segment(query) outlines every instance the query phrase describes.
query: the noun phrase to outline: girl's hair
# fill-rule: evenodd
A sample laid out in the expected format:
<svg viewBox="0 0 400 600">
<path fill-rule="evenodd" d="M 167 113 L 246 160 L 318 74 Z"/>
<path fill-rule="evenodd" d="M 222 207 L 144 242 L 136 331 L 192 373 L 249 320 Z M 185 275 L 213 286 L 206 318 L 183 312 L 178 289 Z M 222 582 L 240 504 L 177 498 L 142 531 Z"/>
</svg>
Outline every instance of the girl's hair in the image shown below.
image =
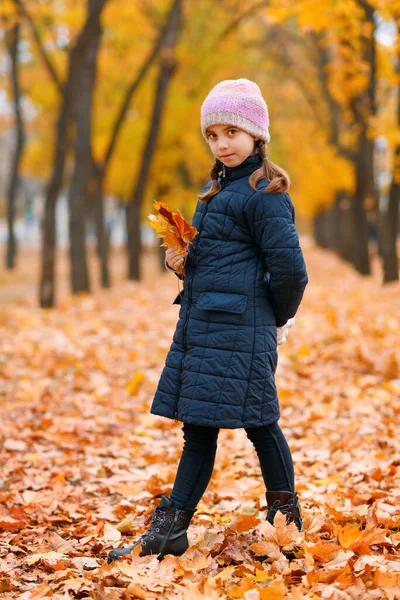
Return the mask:
<svg viewBox="0 0 400 600">
<path fill-rule="evenodd" d="M 259 155 L 262 160 L 262 165 L 249 176 L 249 186 L 255 191 L 257 191 L 256 183 L 265 178 L 269 183 L 263 191 L 271 193 L 278 193 L 285 192 L 289 189 L 290 183 L 289 175 L 280 167 L 268 159 L 266 149 L 266 143 L 262 140 L 257 140 L 255 144 Z M 223 163 L 216 158 L 210 171 L 212 184 L 208 191 L 198 196 L 201 201 L 206 201 L 218 193 L 222 187 L 218 180 L 218 173 L 223 169 Z"/>
</svg>

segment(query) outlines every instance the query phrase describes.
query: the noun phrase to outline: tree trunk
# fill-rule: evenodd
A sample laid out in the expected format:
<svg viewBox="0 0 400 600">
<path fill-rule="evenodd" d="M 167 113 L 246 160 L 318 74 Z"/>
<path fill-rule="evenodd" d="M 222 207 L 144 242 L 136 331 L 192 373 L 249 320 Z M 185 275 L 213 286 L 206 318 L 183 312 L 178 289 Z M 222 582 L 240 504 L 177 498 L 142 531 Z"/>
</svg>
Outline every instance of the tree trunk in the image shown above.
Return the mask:
<svg viewBox="0 0 400 600">
<path fill-rule="evenodd" d="M 363 8 L 365 15 L 365 23 L 371 26 L 371 34 L 363 39 L 363 59 L 369 66 L 369 72 L 368 87 L 357 97 L 352 99 L 350 103 L 356 125 L 360 130 L 357 147 L 355 166 L 356 166 L 356 189 L 352 204 L 351 213 L 353 228 L 353 240 L 352 263 L 358 272 L 363 275 L 370 275 L 371 271 L 370 265 L 368 225 L 366 210 L 366 203 L 376 206 L 378 197 L 374 179 L 374 141 L 367 136 L 367 129 L 371 118 L 377 114 L 376 90 L 377 81 L 376 76 L 376 46 L 375 33 L 376 27 L 374 9 L 366 0 L 358 0 L 358 4 Z"/>
<path fill-rule="evenodd" d="M 140 229 L 140 221 L 141 207 L 149 172 L 151 161 L 155 147 L 161 123 L 162 115 L 169 84 L 176 68 L 176 61 L 174 55 L 174 50 L 179 33 L 181 22 L 181 8 L 182 0 L 175 0 L 171 12 L 171 18 L 169 22 L 169 28 L 164 39 L 160 71 L 157 83 L 150 128 L 144 150 L 138 179 L 130 200 L 126 208 L 127 230 L 128 268 L 128 277 L 132 280 L 140 280 L 140 266 L 139 262 L 141 250 Z"/>
<path fill-rule="evenodd" d="M 325 238 L 325 220 L 326 214 L 324 210 L 320 209 L 315 213 L 314 218 L 314 238 L 317 245 L 322 248 L 327 248 L 327 244 Z"/>
<path fill-rule="evenodd" d="M 126 208 L 128 243 L 128 259 L 129 261 L 128 274 L 129 279 L 136 280 L 140 280 L 140 267 L 139 263 L 141 252 L 140 229 L 140 219 L 141 207 L 146 185 L 152 157 L 155 147 L 161 122 L 161 118 L 167 92 L 169 80 L 171 79 L 175 66 L 163 64 L 161 68 L 156 90 L 155 101 L 151 119 L 151 125 L 146 144 L 136 186 L 129 202 Z"/>
<path fill-rule="evenodd" d="M 98 25 L 101 13 L 107 0 L 99 0 L 94 11 L 89 15 L 81 32 L 70 53 L 67 78 L 64 86 L 60 112 L 57 124 L 55 147 L 55 153 L 52 173 L 46 194 L 43 223 L 42 262 L 40 288 L 40 306 L 44 308 L 53 307 L 55 300 L 55 251 L 56 245 L 55 210 L 57 199 L 63 183 L 64 171 L 69 142 L 69 129 L 76 92 L 78 85 L 82 61 L 91 38 Z"/>
<path fill-rule="evenodd" d="M 346 196 L 348 195 L 344 195 L 339 198 L 339 213 L 338 217 L 340 234 L 339 239 L 338 252 L 342 259 L 350 263 L 352 259 L 353 243 L 354 232 L 353 229 L 353 222 L 351 216 L 351 211 L 352 203 L 351 199 Z"/>
<path fill-rule="evenodd" d="M 390 189 L 388 205 L 386 210 L 380 214 L 381 232 L 381 244 L 383 264 L 383 284 L 399 280 L 399 261 L 397 251 L 397 239 L 399 223 L 400 178 L 400 145 L 397 145 L 394 159 L 393 178 Z"/>
<path fill-rule="evenodd" d="M 127 237 L 128 259 L 128 279 L 140 281 L 140 265 L 139 260 L 141 255 L 142 245 L 141 247 L 140 216 L 140 205 L 136 202 L 131 202 L 126 205 L 125 211 L 127 227 Z"/>
<path fill-rule="evenodd" d="M 365 124 L 364 128 L 360 136 L 357 159 L 356 160 L 356 188 L 354 197 L 352 200 L 351 213 L 353 237 L 352 263 L 358 272 L 363 275 L 370 275 L 371 271 L 370 266 L 368 225 L 365 202 L 369 198 L 377 199 L 373 179 L 373 142 L 367 138 Z"/>
<path fill-rule="evenodd" d="M 93 95 L 95 86 L 97 57 L 100 43 L 101 33 L 100 23 L 98 20 L 83 58 L 75 101 L 76 138 L 75 143 L 75 164 L 69 194 L 69 220 L 71 275 L 71 288 L 73 293 L 90 292 L 89 271 L 87 261 L 86 236 L 86 221 L 89 186 L 89 180 L 91 176 L 93 160 L 92 155 L 92 117 Z M 90 14 L 96 7 L 98 0 L 88 0 L 88 13 Z"/>
<path fill-rule="evenodd" d="M 380 226 L 380 244 L 383 268 L 383 284 L 399 280 L 399 261 L 397 251 L 397 239 L 399 223 L 400 183 L 400 144 L 396 145 L 393 160 L 393 173 L 388 202 L 386 209 L 381 211 L 379 219 Z M 400 84 L 397 87 L 397 126 L 400 127 Z M 400 38 L 400 13 L 397 13 L 395 17 L 397 28 L 397 44 L 399 44 Z M 400 77 L 400 52 L 397 52 L 396 76 Z"/>
<path fill-rule="evenodd" d="M 7 195 L 7 212 L 8 238 L 6 256 L 6 268 L 11 269 L 15 268 L 16 251 L 16 241 L 14 227 L 15 214 L 16 210 L 15 205 L 19 182 L 19 168 L 24 146 L 24 138 L 23 121 L 21 107 L 21 93 L 18 74 L 18 44 L 20 36 L 20 26 L 18 22 L 6 35 L 6 43 L 11 63 L 11 81 L 14 100 L 13 105 L 15 116 L 16 144 L 12 161 L 10 180 Z"/>
<path fill-rule="evenodd" d="M 339 254 L 340 234 L 340 207 L 339 203 L 340 199 L 343 195 L 343 191 L 340 190 L 336 192 L 335 200 L 331 208 L 330 213 L 330 222 L 329 241 L 329 245 L 330 249 Z"/>
<path fill-rule="evenodd" d="M 111 232 L 106 226 L 104 220 L 104 213 L 103 178 L 102 174 L 98 172 L 97 166 L 93 164 L 92 175 L 92 180 L 93 191 L 91 199 L 91 205 L 93 210 L 93 214 L 96 227 L 96 237 L 97 239 L 96 250 L 100 266 L 100 274 L 101 286 L 108 289 L 111 285 L 109 266 L 109 256 L 111 237 Z"/>
</svg>

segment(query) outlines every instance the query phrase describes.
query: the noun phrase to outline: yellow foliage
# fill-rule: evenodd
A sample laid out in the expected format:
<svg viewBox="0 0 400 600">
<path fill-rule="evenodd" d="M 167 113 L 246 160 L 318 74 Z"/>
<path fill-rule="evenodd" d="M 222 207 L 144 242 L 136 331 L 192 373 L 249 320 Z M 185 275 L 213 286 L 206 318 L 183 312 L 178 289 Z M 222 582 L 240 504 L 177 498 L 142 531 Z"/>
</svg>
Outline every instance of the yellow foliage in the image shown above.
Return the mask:
<svg viewBox="0 0 400 600">
<path fill-rule="evenodd" d="M 363 535 L 363 533 L 357 525 L 348 524 L 341 528 L 338 534 L 338 538 L 341 546 L 345 548 L 349 548 L 353 544 L 361 539 Z"/>
<path fill-rule="evenodd" d="M 244 77 L 258 81 L 268 105 L 271 121 L 271 142 L 268 149 L 271 160 L 287 170 L 292 181 L 291 194 L 298 214 L 308 220 L 322 207 L 330 206 L 339 188 L 352 193 L 354 189 L 354 168 L 329 141 L 331 116 L 307 42 L 308 34 L 324 34 L 322 43 L 332 50 L 332 60 L 327 68 L 329 92 L 341 108 L 343 120 L 347 125 L 341 133 L 340 144 L 349 149 L 355 144 L 357 133 L 352 127 L 350 100 L 363 93 L 368 83 L 369 67 L 363 56 L 363 44 L 371 35 L 371 27 L 365 22 L 362 6 L 357 0 L 272 0 L 268 6 L 240 21 L 244 8 L 234 0 L 225 0 L 223 4 L 205 0 L 201 3 L 188 3 L 185 9 L 184 24 L 176 50 L 177 70 L 170 84 L 163 112 L 163 117 L 153 157 L 141 217 L 145 220 L 155 197 L 190 220 L 197 201 L 197 195 L 207 182 L 213 157 L 200 132 L 200 107 L 208 91 L 220 80 Z M 93 151 L 97 162 L 103 160 L 121 103 L 130 84 L 136 77 L 153 46 L 171 3 L 167 0 L 158 0 L 150 4 L 114 0 L 107 3 L 102 16 L 103 34 L 98 56 L 98 70 L 93 110 Z M 23 27 L 23 34 L 29 41 L 30 59 L 22 64 L 21 77 L 24 92 L 38 113 L 27 125 L 29 135 L 23 162 L 24 173 L 47 179 L 52 160 L 55 127 L 60 101 L 59 94 L 46 69 L 27 28 Z M 159 65 L 156 61 L 132 99 L 106 178 L 104 192 L 129 201 L 137 181 L 151 117 Z M 66 0 L 60 3 L 31 0 L 29 9 L 61 80 L 65 81 L 68 51 L 55 43 L 59 27 L 64 27 L 71 42 L 75 39 L 86 16 L 86 5 L 78 0 Z M 369 136 L 385 135 L 391 148 L 398 143 L 399 133 L 394 119 L 396 96 L 394 88 L 399 83 L 393 67 L 396 48 L 378 46 L 378 64 L 379 80 L 386 102 L 374 121 L 369 121 Z M 265 35 L 279 26 L 289 32 L 286 51 L 291 67 L 281 63 L 278 43 L 274 52 L 274 40 Z M 399 1 L 375 1 L 376 8 L 387 20 L 400 14 Z M 3 0 L 0 14 L 10 19 L 15 11 L 13 0 Z M 293 31 L 305 44 L 293 43 L 290 36 Z M 0 130 L 9 126 L 9 116 L 0 120 Z M 240 24 L 227 31 L 237 18 Z"/>
<path fill-rule="evenodd" d="M 2 25 L 2 28 L 8 29 L 12 27 L 18 20 L 18 15 L 13 0 L 3 0 L 0 4 L 0 21 Z"/>
<path fill-rule="evenodd" d="M 142 372 L 138 371 L 132 378 L 127 385 L 126 388 L 129 394 L 133 395 L 137 395 L 139 386 L 145 379 L 145 376 Z"/>
<path fill-rule="evenodd" d="M 281 166 L 288 169 L 291 178 L 293 194 L 292 199 L 296 208 L 296 213 L 306 218 L 312 217 L 318 209 L 330 206 L 335 198 L 336 190 L 343 189 L 352 192 L 354 187 L 353 166 L 345 159 L 338 156 L 335 148 L 327 143 L 325 135 L 317 130 L 312 122 L 296 119 L 289 122 L 279 121 L 276 127 L 290 132 L 290 136 L 284 136 L 280 139 L 281 149 L 281 154 L 284 159 Z M 271 159 L 276 162 L 273 153 L 271 153 Z"/>
</svg>

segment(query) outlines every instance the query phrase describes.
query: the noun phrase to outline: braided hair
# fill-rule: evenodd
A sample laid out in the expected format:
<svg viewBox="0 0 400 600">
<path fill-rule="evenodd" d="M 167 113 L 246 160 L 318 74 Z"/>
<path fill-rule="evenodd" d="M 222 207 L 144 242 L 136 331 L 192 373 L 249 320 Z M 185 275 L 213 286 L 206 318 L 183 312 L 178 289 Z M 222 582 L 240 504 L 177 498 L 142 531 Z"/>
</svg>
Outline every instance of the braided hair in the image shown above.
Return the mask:
<svg viewBox="0 0 400 600">
<path fill-rule="evenodd" d="M 290 179 L 288 174 L 280 167 L 268 159 L 267 146 L 264 140 L 257 140 L 255 143 L 255 152 L 259 155 L 262 160 L 262 165 L 249 176 L 249 185 L 254 191 L 258 191 L 257 184 L 260 180 L 265 179 L 269 182 L 263 192 L 276 193 L 286 192 L 290 186 Z M 197 197 L 203 202 L 208 200 L 217 194 L 223 188 L 218 180 L 219 174 L 223 168 L 223 163 L 216 158 L 209 172 L 212 183 L 209 189 Z"/>
<path fill-rule="evenodd" d="M 267 145 L 264 140 L 256 140 L 256 151 L 262 160 L 262 164 L 260 168 L 254 171 L 249 178 L 249 185 L 253 190 L 257 191 L 257 184 L 261 179 L 265 179 L 270 182 L 263 191 L 270 193 L 282 193 L 288 191 L 290 184 L 290 178 L 286 171 L 268 159 Z"/>
</svg>

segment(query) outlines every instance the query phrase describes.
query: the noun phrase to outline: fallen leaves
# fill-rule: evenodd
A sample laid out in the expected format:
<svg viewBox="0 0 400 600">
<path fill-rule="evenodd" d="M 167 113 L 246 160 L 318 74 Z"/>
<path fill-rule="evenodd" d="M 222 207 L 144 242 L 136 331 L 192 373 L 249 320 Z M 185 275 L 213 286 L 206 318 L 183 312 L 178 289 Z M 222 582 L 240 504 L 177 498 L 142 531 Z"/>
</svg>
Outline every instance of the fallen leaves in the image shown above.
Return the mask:
<svg viewBox="0 0 400 600">
<path fill-rule="evenodd" d="M 129 382 L 126 387 L 127 392 L 131 394 L 132 395 L 137 395 L 140 384 L 145 380 L 145 375 L 141 372 L 137 372 L 139 373 L 135 373 L 135 374 Z"/>
<path fill-rule="evenodd" d="M 173 304 L 174 286 L 168 275 L 148 278 L 142 283 L 121 283 L 114 289 L 89 298 L 67 299 L 57 310 L 46 312 L 21 304 L 0 311 L 0 350 L 2 429 L 0 440 L 0 593 L 6 598 L 101 598 L 127 600 L 131 598 L 183 600 L 243 598 L 247 600 L 312 600 L 319 598 L 354 600 L 395 599 L 400 597 L 400 494 L 398 428 L 400 409 L 400 380 L 398 370 L 400 315 L 397 289 L 381 289 L 374 280 L 360 278 L 329 254 L 307 249 L 306 256 L 311 282 L 290 340 L 280 348 L 277 381 L 282 410 L 281 424 L 293 453 L 304 530 L 300 532 L 278 512 L 273 526 L 266 521 L 265 491 L 255 450 L 242 430 L 221 430 L 213 475 L 188 531 L 190 548 L 180 557 L 139 556 L 140 545 L 125 559 L 107 566 L 105 558 L 111 548 L 133 544 L 145 530 L 144 523 L 161 496 L 171 491 L 183 443 L 181 425 L 148 413 L 178 316 Z M 332 294 L 331 282 L 340 280 L 343 285 Z"/>
<path fill-rule="evenodd" d="M 24 526 L 24 522 L 18 520 L 6 515 L 2 515 L 4 516 L 0 516 L 0 530 L 15 531 L 16 531 L 23 528 Z"/>
<path fill-rule="evenodd" d="M 339 529 L 337 533 L 340 545 L 344 548 L 348 548 L 357 542 L 363 537 L 363 533 L 358 525 L 348 524 Z"/>
<path fill-rule="evenodd" d="M 52 551 L 41 554 L 32 554 L 26 561 L 26 565 L 30 566 L 34 565 L 40 562 L 43 566 L 48 568 L 57 569 L 58 565 L 62 564 L 63 559 L 69 558 L 65 555 L 55 551 Z"/>
</svg>

